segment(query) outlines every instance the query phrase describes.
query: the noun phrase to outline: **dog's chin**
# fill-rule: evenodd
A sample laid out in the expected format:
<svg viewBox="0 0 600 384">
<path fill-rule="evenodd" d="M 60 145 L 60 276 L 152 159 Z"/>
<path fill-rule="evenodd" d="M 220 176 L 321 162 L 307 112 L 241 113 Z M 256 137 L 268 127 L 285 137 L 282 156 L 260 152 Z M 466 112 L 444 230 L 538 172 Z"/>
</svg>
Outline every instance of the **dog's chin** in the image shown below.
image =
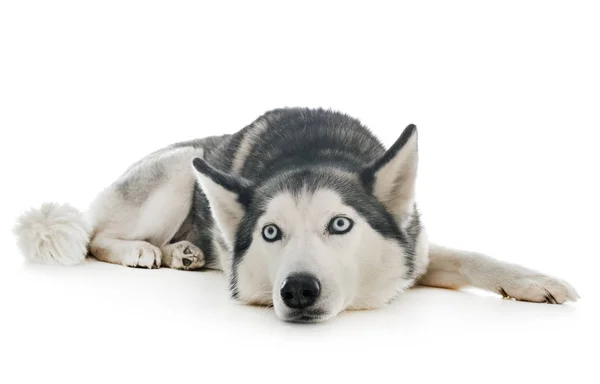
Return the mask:
<svg viewBox="0 0 600 384">
<path fill-rule="evenodd" d="M 293 323 L 317 323 L 325 321 L 335 316 L 335 313 L 333 313 L 319 309 L 308 309 L 304 310 L 290 310 L 283 314 L 278 316 L 282 321 Z"/>
</svg>

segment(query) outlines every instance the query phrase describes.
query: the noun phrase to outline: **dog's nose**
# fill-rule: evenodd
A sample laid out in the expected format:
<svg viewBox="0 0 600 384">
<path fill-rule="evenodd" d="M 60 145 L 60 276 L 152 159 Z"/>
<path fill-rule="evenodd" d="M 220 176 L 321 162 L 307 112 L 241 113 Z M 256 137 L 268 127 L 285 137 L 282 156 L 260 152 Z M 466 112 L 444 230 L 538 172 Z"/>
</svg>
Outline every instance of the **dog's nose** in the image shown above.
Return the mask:
<svg viewBox="0 0 600 384">
<path fill-rule="evenodd" d="M 280 294 L 286 306 L 296 309 L 302 309 L 311 306 L 317 299 L 320 293 L 320 282 L 316 277 L 306 274 L 295 274 L 287 277 L 283 282 L 281 287 Z"/>
</svg>

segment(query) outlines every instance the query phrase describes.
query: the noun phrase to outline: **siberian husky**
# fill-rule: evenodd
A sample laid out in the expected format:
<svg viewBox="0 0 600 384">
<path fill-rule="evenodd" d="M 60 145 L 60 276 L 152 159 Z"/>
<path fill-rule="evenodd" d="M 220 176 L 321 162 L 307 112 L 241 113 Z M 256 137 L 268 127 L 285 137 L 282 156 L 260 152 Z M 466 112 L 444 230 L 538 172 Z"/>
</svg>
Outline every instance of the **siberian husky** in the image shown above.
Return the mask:
<svg viewBox="0 0 600 384">
<path fill-rule="evenodd" d="M 284 321 L 313 322 L 326 320 L 347 309 L 369 309 L 383 306 L 403 291 L 417 284 L 454 289 L 469 285 L 498 293 L 504 297 L 525 301 L 561 304 L 568 300 L 577 301 L 578 295 L 568 283 L 520 266 L 499 261 L 482 254 L 446 248 L 429 243 L 414 197 L 418 158 L 416 126 L 409 125 L 389 150 L 359 121 L 344 114 L 324 109 L 285 108 L 269 111 L 235 134 L 212 137 L 174 144 L 153 153 L 134 164 L 117 180 L 99 195 L 84 215 L 69 205 L 45 204 L 20 216 L 15 230 L 20 248 L 28 260 L 45 263 L 72 264 L 80 262 L 89 254 L 101 261 L 133 267 L 150 268 L 166 267 L 184 270 L 210 268 L 224 271 L 228 279 L 231 296 L 245 303 L 272 306 L 277 316 Z"/>
</svg>

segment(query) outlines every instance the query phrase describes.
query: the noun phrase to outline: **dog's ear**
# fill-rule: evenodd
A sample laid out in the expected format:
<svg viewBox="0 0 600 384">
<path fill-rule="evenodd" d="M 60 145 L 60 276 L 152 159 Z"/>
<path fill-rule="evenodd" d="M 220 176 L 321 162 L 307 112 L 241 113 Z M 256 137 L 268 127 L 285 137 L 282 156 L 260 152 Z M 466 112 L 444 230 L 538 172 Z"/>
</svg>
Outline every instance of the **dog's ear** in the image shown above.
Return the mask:
<svg viewBox="0 0 600 384">
<path fill-rule="evenodd" d="M 194 158 L 193 165 L 196 171 L 197 179 L 202 190 L 208 199 L 212 215 L 230 247 L 233 247 L 238 226 L 244 215 L 250 201 L 251 191 L 251 186 L 250 182 L 242 178 L 233 176 L 222 172 L 214 168 L 201 158 Z"/>
<path fill-rule="evenodd" d="M 366 188 L 397 218 L 402 218 L 411 212 L 414 202 L 414 194 L 417 171 L 418 159 L 417 130 L 415 125 L 410 124 L 402 133 L 395 143 L 386 151 L 384 155 L 362 171 L 360 177 Z"/>
</svg>

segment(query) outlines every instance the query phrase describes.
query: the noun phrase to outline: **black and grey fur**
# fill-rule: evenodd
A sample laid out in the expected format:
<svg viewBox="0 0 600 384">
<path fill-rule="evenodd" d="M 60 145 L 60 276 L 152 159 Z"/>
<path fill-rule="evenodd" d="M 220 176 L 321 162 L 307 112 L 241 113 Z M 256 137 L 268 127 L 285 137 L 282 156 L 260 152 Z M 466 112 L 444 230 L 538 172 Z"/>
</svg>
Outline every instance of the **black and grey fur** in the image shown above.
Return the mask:
<svg viewBox="0 0 600 384">
<path fill-rule="evenodd" d="M 359 120 L 340 113 L 321 109 L 287 108 L 268 112 L 235 134 L 177 143 L 153 153 L 130 167 L 123 176 L 99 195 L 82 222 L 71 207 L 47 205 L 22 217 L 17 228 L 21 248 L 31 260 L 71 264 L 84 258 L 88 240 L 90 253 L 99 260 L 130 266 L 150 268 L 164 266 L 181 269 L 215 268 L 224 270 L 229 278 L 232 296 L 247 303 L 273 305 L 280 319 L 294 321 L 321 321 L 344 310 L 380 307 L 404 290 L 417 283 L 448 288 L 472 285 L 522 300 L 555 303 L 577 299 L 577 294 L 567 283 L 522 267 L 504 263 L 480 254 L 448 249 L 429 244 L 417 207 L 414 192 L 418 159 L 416 126 L 410 124 L 388 150 Z M 49 225 L 66 217 L 70 219 L 71 227 Z M 333 224 L 350 226 L 347 232 L 330 229 Z M 43 236 L 38 232 L 42 218 L 47 228 Z M 274 233 L 273 242 L 265 236 L 265 229 Z"/>
<path fill-rule="evenodd" d="M 343 201 L 358 211 L 373 228 L 384 237 L 393 239 L 407 249 L 406 263 L 408 267 L 407 278 L 414 278 L 414 247 L 421 228 L 418 213 L 416 209 L 405 219 L 409 225 L 402 229 L 393 217 L 373 195 L 374 174 L 397 153 L 416 130 L 414 125 L 409 126 L 387 154 L 383 145 L 357 120 L 343 114 L 319 109 L 298 109 L 273 110 L 237 133 L 224 139 L 213 151 L 205 152 L 204 160 L 198 158 L 193 162 L 196 169 L 209 175 L 216 183 L 238 195 L 238 201 L 244 206 L 246 213 L 240 224 L 233 246 L 233 262 L 231 278 L 232 295 L 237 296 L 236 268 L 252 241 L 251 234 L 255 229 L 257 220 L 264 212 L 265 202 L 278 193 L 286 192 L 296 196 L 305 187 L 309 192 L 322 188 L 332 189 L 341 196 Z M 232 166 L 233 160 L 241 156 L 246 157 L 243 165 L 234 170 Z M 204 194 L 197 185 L 195 194 L 204 200 Z M 240 149 L 241 143 L 249 143 L 248 137 L 252 145 Z"/>
</svg>

